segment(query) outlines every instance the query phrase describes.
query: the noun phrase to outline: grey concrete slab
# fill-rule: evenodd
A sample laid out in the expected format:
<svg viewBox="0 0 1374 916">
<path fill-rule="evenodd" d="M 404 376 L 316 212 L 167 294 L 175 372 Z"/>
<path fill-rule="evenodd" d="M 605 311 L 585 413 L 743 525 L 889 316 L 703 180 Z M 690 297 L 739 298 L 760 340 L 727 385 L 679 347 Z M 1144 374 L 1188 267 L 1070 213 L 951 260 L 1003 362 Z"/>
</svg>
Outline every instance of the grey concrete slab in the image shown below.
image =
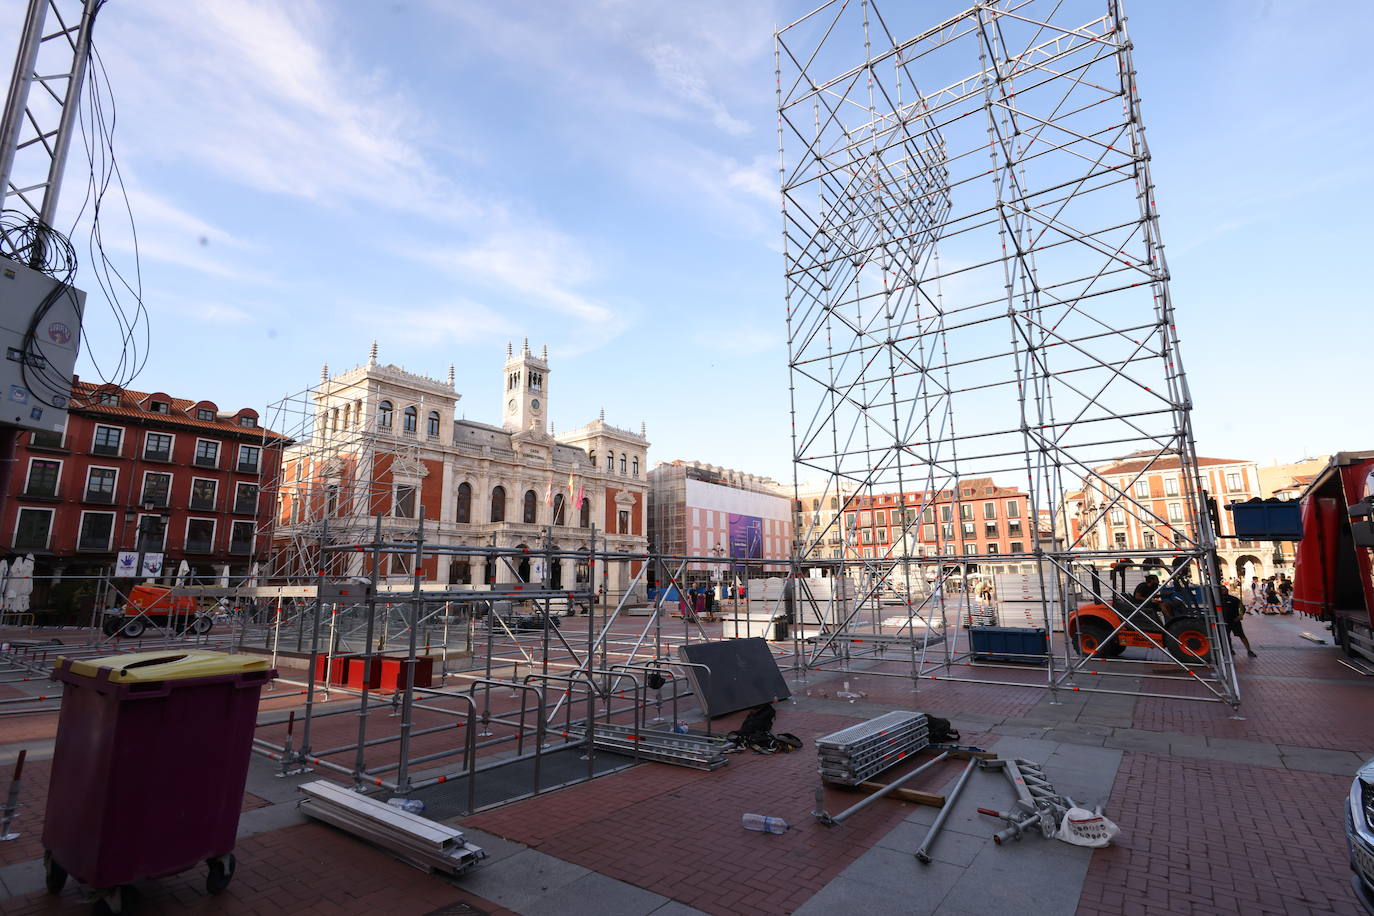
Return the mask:
<svg viewBox="0 0 1374 916">
<path fill-rule="evenodd" d="M 1046 738 L 1061 743 L 1072 744 L 1080 746 L 1102 747 L 1107 736 L 1076 732 L 1064 732 L 1060 729 L 1053 729 L 1046 734 Z"/>
<path fill-rule="evenodd" d="M 1195 758 L 1277 768 L 1283 768 L 1284 764 L 1276 749 L 1268 751 L 1248 750 L 1237 748 L 1208 746 L 1208 747 L 1190 750 L 1189 755 Z"/>
<path fill-rule="evenodd" d="M 1000 758 L 1021 758 L 1039 762 L 1053 754 L 1058 747 L 1058 743 L 1053 741 L 1026 737 L 1007 736 L 999 739 L 994 748 Z"/>
<path fill-rule="evenodd" d="M 303 824 L 310 820 L 293 804 L 275 804 L 243 812 L 240 816 L 236 836 L 241 838 Z"/>
<path fill-rule="evenodd" d="M 906 856 L 904 862 L 891 862 L 890 880 L 878 885 L 866 878 L 850 877 L 850 872 L 858 861 L 794 912 L 800 916 L 830 916 L 837 913 L 866 913 L 875 916 L 882 914 L 908 914 L 912 916 L 927 916 L 936 912 L 941 903 L 963 873 L 960 867 L 937 861 L 922 866 L 911 856 Z"/>
<path fill-rule="evenodd" d="M 932 859 L 961 867 L 967 867 L 981 850 L 991 832 L 982 836 L 942 830 L 932 845 L 930 852 Z M 907 855 L 913 855 L 921 845 L 929 829 L 929 824 L 904 821 L 892 830 L 875 845 Z M 995 828 L 996 822 L 988 819 L 990 827 Z"/>
<path fill-rule="evenodd" d="M 1081 734 L 1102 737 L 1110 735 L 1112 731 L 1111 727 L 1092 724 L 1079 721 L 1061 723 L 1055 726 L 1054 730 L 1057 734 L 1053 738 L 1069 734 Z"/>
<path fill-rule="evenodd" d="M 674 900 L 666 900 L 666 902 L 656 909 L 652 911 L 652 916 L 701 916 L 705 912 Z"/>
<path fill-rule="evenodd" d="M 281 776 L 281 763 L 255 754 L 251 759 L 246 786 L 247 792 L 274 803 L 287 803 L 297 801 L 302 797 L 296 789 L 299 785 L 321 778 L 317 772 L 308 772 L 293 776 Z"/>
<path fill-rule="evenodd" d="M 1092 851 L 1036 836 L 1000 847 L 989 843 L 962 875 L 935 913 L 939 916 L 985 916 L 990 913 L 1026 912 L 1044 916 L 1069 916 L 1076 912 Z"/>
<path fill-rule="evenodd" d="M 526 916 L 646 916 L 659 910 L 670 901 L 666 897 L 593 872 L 560 887 L 556 893 L 548 893 L 520 908 L 520 912 Z"/>
<path fill-rule="evenodd" d="M 1207 747 L 1214 749 L 1222 749 L 1244 751 L 1252 751 L 1261 753 L 1270 752 L 1277 752 L 1277 745 L 1266 742 L 1258 742 L 1249 740 L 1214 737 L 1206 738 Z"/>
<path fill-rule="evenodd" d="M 1029 726 L 1009 723 L 991 727 L 990 731 L 999 735 L 1034 738 L 1044 738 L 1051 729 L 1043 726 Z"/>
<path fill-rule="evenodd" d="M 1277 745 L 1283 764 L 1290 769 L 1345 775 L 1353 775 L 1365 761 L 1364 755 L 1348 751 Z"/>
<path fill-rule="evenodd" d="M 523 844 L 508 840 L 489 833 L 466 826 L 457 820 L 447 822 L 462 831 L 465 840 L 481 848 L 487 854 L 482 863 L 483 867 L 489 867 L 500 861 L 511 857 L 529 848 Z"/>
<path fill-rule="evenodd" d="M 0 868 L 0 887 L 7 898 L 11 898 L 28 895 L 45 889 L 45 875 L 41 859 L 11 865 Z"/>
<path fill-rule="evenodd" d="M 486 899 L 519 912 L 524 912 L 550 894 L 557 896 L 568 886 L 591 873 L 587 868 L 562 861 L 530 849 L 493 863 L 484 862 L 458 878 L 454 883 Z"/>
<path fill-rule="evenodd" d="M 1104 747 L 1148 752 L 1167 755 L 1170 751 L 1170 742 L 1168 737 L 1160 733 L 1122 729 L 1115 732 L 1104 741 Z"/>
<path fill-rule="evenodd" d="M 1115 729 L 1122 728 L 1129 728 L 1133 723 L 1133 715 L 1126 714 L 1118 715 L 1085 713 L 1076 720 L 1079 724 L 1091 724 Z"/>
</svg>

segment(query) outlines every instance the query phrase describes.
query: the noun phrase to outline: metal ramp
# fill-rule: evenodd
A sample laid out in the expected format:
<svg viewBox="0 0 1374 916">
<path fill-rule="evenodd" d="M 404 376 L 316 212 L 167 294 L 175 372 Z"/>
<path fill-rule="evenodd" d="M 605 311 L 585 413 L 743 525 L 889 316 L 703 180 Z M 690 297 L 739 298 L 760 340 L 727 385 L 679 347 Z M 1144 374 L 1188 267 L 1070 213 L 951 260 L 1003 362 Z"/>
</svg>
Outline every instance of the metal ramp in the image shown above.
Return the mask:
<svg viewBox="0 0 1374 916">
<path fill-rule="evenodd" d="M 689 767 L 708 771 L 717 769 L 729 763 L 724 751 L 731 743 L 727 738 L 716 736 L 704 736 L 644 729 L 636 730 L 632 727 L 601 724 L 595 728 L 594 741 L 597 748 L 647 760 Z M 570 736 L 579 739 L 586 738 L 583 729 L 570 729 Z"/>
<path fill-rule="evenodd" d="M 928 745 L 928 730 L 926 716 L 922 713 L 893 711 L 817 739 L 819 771 L 823 781 L 853 786 L 862 782 Z"/>
<path fill-rule="evenodd" d="M 423 801 L 426 806 L 425 816 L 437 820 L 444 820 L 488 809 L 629 768 L 635 765 L 633 758 L 621 754 L 598 750 L 590 760 L 582 746 L 564 746 L 542 752 L 537 771 L 531 755 L 491 763 L 478 769 L 470 793 L 467 774 L 453 776 L 440 783 L 410 792 L 405 797 Z"/>
<path fill-rule="evenodd" d="M 391 851 L 404 860 L 422 869 L 457 874 L 477 863 L 486 854 L 481 848 L 464 841 L 462 833 L 456 829 L 399 809 L 373 798 L 359 794 L 329 780 L 317 780 L 297 787 L 307 797 L 300 802 L 301 811 L 309 816 L 333 825 Z"/>
</svg>

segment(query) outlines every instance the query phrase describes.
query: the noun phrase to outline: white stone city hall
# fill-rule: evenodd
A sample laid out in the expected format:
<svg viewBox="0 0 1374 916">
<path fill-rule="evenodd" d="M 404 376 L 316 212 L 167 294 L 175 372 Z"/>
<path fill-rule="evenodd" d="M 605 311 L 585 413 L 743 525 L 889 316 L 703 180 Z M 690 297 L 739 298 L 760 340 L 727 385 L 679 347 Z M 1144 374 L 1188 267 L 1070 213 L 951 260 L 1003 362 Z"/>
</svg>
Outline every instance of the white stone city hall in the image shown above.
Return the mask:
<svg viewBox="0 0 1374 916">
<path fill-rule="evenodd" d="M 413 540 L 422 520 L 427 545 L 541 549 L 549 538 L 554 549 L 646 553 L 647 441 L 643 424 L 638 434 L 605 423 L 604 415 L 574 430 L 550 434 L 550 372 L 546 348 L 536 357 L 526 341 L 518 352 L 507 346 L 500 426 L 456 417 L 457 394 L 452 366 L 446 382 L 378 362 L 376 343 L 367 363 L 333 376 L 325 366 L 319 385 L 301 397 L 302 430 L 285 452 L 272 540 L 274 575 L 305 574 L 306 568 L 289 568 L 326 529 L 330 544 L 371 542 L 380 515 L 383 541 Z M 480 587 L 493 582 L 539 581 L 546 571 L 552 588 L 570 588 L 590 580 L 587 564 L 555 561 L 545 571 L 537 554 L 509 566 L 490 557 L 434 555 L 421 560 L 425 583 Z M 594 587 L 606 586 L 611 600 L 620 598 L 638 571 L 638 563 L 612 560 L 606 574 L 596 569 Z M 412 576 L 411 557 L 394 554 L 384 560 L 379 575 L 393 579 Z M 362 574 L 363 554 L 357 554 L 344 569 L 331 569 L 331 574 Z"/>
</svg>

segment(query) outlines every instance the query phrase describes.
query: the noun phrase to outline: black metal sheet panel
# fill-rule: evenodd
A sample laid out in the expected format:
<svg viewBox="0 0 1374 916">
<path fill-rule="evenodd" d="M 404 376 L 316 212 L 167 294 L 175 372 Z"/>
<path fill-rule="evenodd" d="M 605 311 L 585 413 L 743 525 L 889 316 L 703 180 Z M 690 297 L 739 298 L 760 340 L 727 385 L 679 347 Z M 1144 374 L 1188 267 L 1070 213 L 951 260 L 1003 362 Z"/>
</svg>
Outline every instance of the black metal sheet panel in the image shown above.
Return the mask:
<svg viewBox="0 0 1374 916">
<path fill-rule="evenodd" d="M 686 673 L 708 719 L 789 697 L 791 693 L 765 640 L 761 638 L 745 638 L 713 642 L 695 643 L 677 646 L 678 657 L 684 661 L 705 665 L 711 670 L 687 667 Z"/>
</svg>

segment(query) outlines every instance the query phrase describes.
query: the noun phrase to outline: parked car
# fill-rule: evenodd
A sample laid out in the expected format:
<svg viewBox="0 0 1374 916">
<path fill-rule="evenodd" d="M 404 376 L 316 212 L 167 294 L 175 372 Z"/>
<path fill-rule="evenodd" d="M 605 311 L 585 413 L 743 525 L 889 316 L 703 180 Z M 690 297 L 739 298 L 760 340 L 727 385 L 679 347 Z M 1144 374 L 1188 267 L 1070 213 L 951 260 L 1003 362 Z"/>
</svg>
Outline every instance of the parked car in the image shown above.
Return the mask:
<svg viewBox="0 0 1374 916">
<path fill-rule="evenodd" d="M 1350 863 L 1353 871 L 1352 884 L 1356 896 L 1370 914 L 1374 914 L 1374 758 L 1360 768 L 1352 784 L 1346 809 L 1345 829 L 1350 851 Z"/>
</svg>

